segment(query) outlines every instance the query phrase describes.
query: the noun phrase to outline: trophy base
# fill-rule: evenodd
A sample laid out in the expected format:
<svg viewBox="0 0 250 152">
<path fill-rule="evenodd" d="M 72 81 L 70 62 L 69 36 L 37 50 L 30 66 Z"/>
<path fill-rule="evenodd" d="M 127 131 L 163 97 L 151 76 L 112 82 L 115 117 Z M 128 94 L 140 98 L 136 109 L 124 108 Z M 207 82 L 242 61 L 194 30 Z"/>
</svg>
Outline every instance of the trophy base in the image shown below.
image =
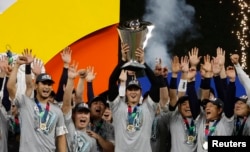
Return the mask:
<svg viewBox="0 0 250 152">
<path fill-rule="evenodd" d="M 121 68 L 125 70 L 138 71 L 139 71 L 146 68 L 143 64 L 141 64 L 136 61 L 130 61 L 126 63 L 121 67 Z"/>
</svg>

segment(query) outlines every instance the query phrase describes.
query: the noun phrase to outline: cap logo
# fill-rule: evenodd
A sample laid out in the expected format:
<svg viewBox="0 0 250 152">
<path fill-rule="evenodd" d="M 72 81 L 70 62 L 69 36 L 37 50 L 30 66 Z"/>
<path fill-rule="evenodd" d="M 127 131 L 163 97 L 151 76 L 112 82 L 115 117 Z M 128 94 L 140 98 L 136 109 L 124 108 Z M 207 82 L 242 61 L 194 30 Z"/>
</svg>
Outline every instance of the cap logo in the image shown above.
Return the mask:
<svg viewBox="0 0 250 152">
<path fill-rule="evenodd" d="M 43 80 L 51 80 L 51 76 L 47 75 L 44 75 L 40 78 Z"/>
<path fill-rule="evenodd" d="M 131 84 L 135 84 L 139 85 L 139 81 L 137 80 L 133 80 L 129 83 Z"/>
<path fill-rule="evenodd" d="M 240 98 L 240 99 L 247 100 L 248 98 L 248 96 L 244 95 L 243 94 Z"/>
<path fill-rule="evenodd" d="M 216 99 L 218 98 L 212 98 L 209 100 L 214 101 L 218 100 Z"/>
<path fill-rule="evenodd" d="M 77 106 L 80 108 L 89 108 L 87 104 L 83 103 L 82 103 Z"/>
</svg>

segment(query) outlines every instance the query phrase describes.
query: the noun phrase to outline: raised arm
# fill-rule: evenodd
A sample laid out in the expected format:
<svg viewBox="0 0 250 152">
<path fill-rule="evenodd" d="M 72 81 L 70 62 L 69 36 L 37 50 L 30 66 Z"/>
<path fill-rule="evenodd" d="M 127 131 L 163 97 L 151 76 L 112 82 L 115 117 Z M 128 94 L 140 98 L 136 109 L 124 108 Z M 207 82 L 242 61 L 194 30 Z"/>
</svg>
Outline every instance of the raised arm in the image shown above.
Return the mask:
<svg viewBox="0 0 250 152">
<path fill-rule="evenodd" d="M 17 87 L 14 86 L 16 86 L 17 78 L 17 74 L 18 70 L 21 65 L 26 63 L 27 60 L 26 57 L 20 56 L 18 56 L 15 64 L 14 65 L 10 74 L 9 80 L 7 84 L 7 91 L 8 89 L 10 99 L 13 100 L 15 98 Z"/>
<path fill-rule="evenodd" d="M 94 67 L 87 67 L 87 75 L 85 79 L 87 82 L 87 95 L 88 101 L 90 101 L 95 97 L 93 89 L 93 80 L 94 80 L 96 76 L 96 72 L 94 72 Z"/>
<path fill-rule="evenodd" d="M 172 60 L 172 73 L 170 81 L 169 92 L 170 101 L 169 106 L 170 110 L 174 110 L 175 107 L 177 103 L 178 98 L 177 93 L 177 80 L 178 74 L 180 70 L 180 65 L 179 58 L 178 56 L 174 56 Z"/>
<path fill-rule="evenodd" d="M 204 55 L 204 64 L 201 65 L 201 67 L 204 71 L 204 77 L 201 83 L 201 101 L 203 101 L 203 99 L 209 99 L 210 91 L 210 82 L 213 75 L 212 68 L 211 60 L 210 59 L 210 55 L 206 55 L 205 57 Z"/>
<path fill-rule="evenodd" d="M 234 114 L 234 108 L 236 93 L 236 86 L 235 84 L 236 74 L 235 70 L 233 66 L 228 66 L 226 70 L 226 74 L 229 80 L 229 82 L 225 93 L 226 95 L 224 100 L 222 100 L 224 103 L 224 112 L 226 116 L 227 117 L 229 118 L 233 116 Z"/>
<path fill-rule="evenodd" d="M 42 69 L 44 65 L 43 66 L 43 62 L 39 59 L 35 58 L 34 59 L 32 66 L 32 71 L 35 77 L 35 80 L 37 76 L 42 73 Z"/>
<path fill-rule="evenodd" d="M 78 74 L 77 69 L 77 65 L 75 64 L 73 64 L 69 66 L 68 71 L 68 77 L 66 86 L 64 91 L 63 98 L 62 112 L 65 114 L 67 114 L 71 109 L 72 108 L 71 105 L 72 92 L 74 88 L 74 81 Z"/>
<path fill-rule="evenodd" d="M 60 78 L 59 84 L 57 90 L 55 98 L 56 101 L 61 102 L 63 99 L 64 90 L 64 86 L 67 82 L 68 70 L 69 65 L 71 61 L 71 57 L 72 51 L 70 48 L 71 47 L 68 47 L 64 48 L 62 52 L 59 54 L 61 54 L 61 58 L 63 62 L 63 69 L 62 74 Z"/>
<path fill-rule="evenodd" d="M 80 69 L 78 72 L 79 78 L 76 90 L 76 98 L 75 103 L 76 101 L 75 105 L 76 104 L 80 102 L 83 102 L 83 98 L 82 98 L 84 90 L 84 81 L 87 75 L 87 71 L 84 69 Z"/>
<path fill-rule="evenodd" d="M 217 49 L 217 53 L 216 57 L 213 58 L 211 62 L 212 64 L 213 77 L 215 85 L 215 87 L 218 97 L 219 98 L 224 101 L 225 99 L 225 91 L 227 87 L 227 76 L 225 70 L 225 51 L 221 49 L 223 48 L 218 47 Z"/>
<path fill-rule="evenodd" d="M 196 69 L 195 67 L 191 67 L 189 71 L 188 72 L 187 80 L 188 79 L 187 89 L 187 93 L 189 100 L 189 104 L 193 119 L 196 119 L 197 117 L 200 113 L 200 103 L 198 99 L 195 87 L 195 81 Z"/>
<path fill-rule="evenodd" d="M 31 97 L 32 94 L 34 89 L 34 82 L 32 81 L 31 68 L 31 64 L 34 60 L 35 56 L 32 56 L 32 50 L 24 49 L 23 54 L 22 52 L 23 57 L 27 58 L 26 59 L 25 68 L 25 76 L 26 86 L 26 90 L 25 92 L 26 96 Z"/>
<path fill-rule="evenodd" d="M 232 63 L 233 63 L 235 68 L 240 82 L 243 86 L 245 89 L 246 93 L 248 97 L 249 100 L 250 98 L 250 79 L 248 75 L 246 73 L 242 68 L 239 63 L 239 55 L 237 54 L 232 54 L 230 58 Z"/>
<path fill-rule="evenodd" d="M 2 103 L 0 103 L 1 106 L 1 104 L 5 107 L 6 111 L 9 111 L 11 107 L 11 103 L 9 99 L 9 96 L 6 86 L 8 80 L 9 74 L 8 76 L 9 72 L 8 73 L 9 69 L 9 68 L 7 56 L 2 55 L 0 58 L 0 71 L 1 69 L 0 74 L 0 98 Z"/>
<path fill-rule="evenodd" d="M 109 79 L 108 97 L 109 101 L 113 102 L 112 101 L 118 96 L 119 93 L 117 80 L 118 82 L 119 78 L 122 68 L 121 70 L 121 68 L 124 63 L 126 63 L 127 60 L 126 55 L 127 54 L 129 50 L 129 46 L 127 44 L 123 44 L 122 42 L 122 48 L 121 50 L 122 58 L 121 62 L 119 62 L 112 72 Z"/>
<path fill-rule="evenodd" d="M 166 86 L 161 88 L 160 89 L 160 100 L 159 104 L 160 102 L 160 107 L 162 108 L 166 107 L 166 105 L 169 101 L 169 86 L 167 78 L 168 73 L 167 68 L 168 67 L 164 67 L 163 69 L 162 67 L 162 74 L 161 74 L 163 77 L 163 81 L 165 82 Z"/>
</svg>

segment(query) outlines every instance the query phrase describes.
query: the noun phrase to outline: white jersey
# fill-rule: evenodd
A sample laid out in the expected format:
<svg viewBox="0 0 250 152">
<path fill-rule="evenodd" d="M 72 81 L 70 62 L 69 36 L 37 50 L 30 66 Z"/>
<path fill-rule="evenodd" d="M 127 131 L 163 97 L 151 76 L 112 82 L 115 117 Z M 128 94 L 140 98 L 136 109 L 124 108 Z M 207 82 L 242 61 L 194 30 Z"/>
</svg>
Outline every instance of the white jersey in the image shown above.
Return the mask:
<svg viewBox="0 0 250 152">
<path fill-rule="evenodd" d="M 19 119 L 20 117 L 20 128 L 21 132 L 20 147 L 20 152 L 34 152 L 32 151 L 41 152 L 55 152 L 56 148 L 56 137 L 67 133 L 67 130 L 64 121 L 63 114 L 60 108 L 57 106 L 53 104 L 49 104 L 50 106 L 45 122 L 43 123 L 40 121 L 42 120 L 41 113 L 39 113 L 39 109 L 34 100 L 34 99 L 30 98 L 25 95 L 17 94 L 15 99 L 14 101 L 19 110 L 20 114 Z M 40 103 L 44 113 L 46 105 L 47 104 L 44 104 Z"/>
<path fill-rule="evenodd" d="M 152 152 L 150 143 L 151 131 L 152 123 L 155 116 L 155 112 L 157 107 L 157 104 L 153 102 L 151 98 L 149 97 L 145 100 L 143 102 L 140 106 L 136 106 L 136 113 L 134 113 L 134 117 L 131 123 L 131 125 L 128 121 L 128 108 L 127 103 L 126 103 L 124 98 L 119 96 L 112 102 L 110 102 L 110 106 L 112 111 L 113 119 L 113 123 L 115 130 L 115 151 L 118 152 Z M 133 107 L 134 111 L 135 107 Z"/>
</svg>

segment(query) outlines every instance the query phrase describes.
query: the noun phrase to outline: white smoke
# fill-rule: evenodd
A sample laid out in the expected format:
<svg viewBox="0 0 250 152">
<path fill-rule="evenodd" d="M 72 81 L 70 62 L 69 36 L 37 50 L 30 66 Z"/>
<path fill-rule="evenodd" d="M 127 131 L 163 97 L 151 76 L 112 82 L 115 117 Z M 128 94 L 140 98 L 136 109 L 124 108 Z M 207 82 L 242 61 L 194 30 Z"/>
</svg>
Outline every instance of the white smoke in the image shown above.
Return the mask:
<svg viewBox="0 0 250 152">
<path fill-rule="evenodd" d="M 191 35 L 195 35 L 195 27 L 193 23 L 194 19 L 195 10 L 192 6 L 187 4 L 185 0 L 146 0 L 146 12 L 143 17 L 143 20 L 150 22 L 155 26 L 152 32 L 152 37 L 148 41 L 148 43 L 145 49 L 145 60 L 152 69 L 155 65 L 156 58 L 162 58 L 162 65 L 168 67 L 171 71 L 171 54 L 169 53 L 168 44 L 172 46 L 174 45 L 178 37 L 182 35 L 183 33 L 188 31 Z"/>
</svg>

